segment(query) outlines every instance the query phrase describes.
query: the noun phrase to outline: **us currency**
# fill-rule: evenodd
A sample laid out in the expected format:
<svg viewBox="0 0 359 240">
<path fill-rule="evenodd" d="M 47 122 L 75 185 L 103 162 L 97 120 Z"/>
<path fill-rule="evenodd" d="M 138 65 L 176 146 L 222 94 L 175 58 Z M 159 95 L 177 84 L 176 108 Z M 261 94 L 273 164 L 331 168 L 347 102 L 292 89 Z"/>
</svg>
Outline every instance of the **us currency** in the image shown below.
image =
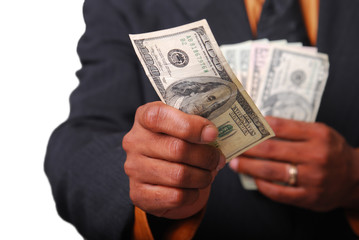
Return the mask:
<svg viewBox="0 0 359 240">
<path fill-rule="evenodd" d="M 262 44 L 263 43 L 257 43 L 252 46 L 250 54 L 250 58 L 248 74 L 250 81 L 248 81 L 248 90 L 249 94 L 255 102 L 257 102 L 256 101 L 258 97 L 258 91 L 260 87 L 263 82 L 262 77 L 262 72 L 267 62 L 268 58 L 268 54 L 271 48 L 272 47 L 276 45 L 284 45 L 288 42 L 285 40 L 278 40 L 276 41 L 272 41 L 271 44 L 266 43 Z"/>
<path fill-rule="evenodd" d="M 249 86 L 252 82 L 253 74 L 249 77 L 250 68 L 252 73 L 255 62 L 251 61 L 251 53 L 253 48 L 258 45 L 268 44 L 268 46 L 277 45 L 285 45 L 295 47 L 301 47 L 301 49 L 304 49 L 316 51 L 316 47 L 303 47 L 302 43 L 298 42 L 288 42 L 284 40 L 269 41 L 268 39 L 260 39 L 256 40 L 251 40 L 239 43 L 221 45 L 220 48 L 223 54 L 231 68 L 236 75 L 238 79 L 240 79 L 241 83 L 248 93 L 251 95 L 251 90 Z M 254 91 L 258 91 L 256 88 Z"/>
<path fill-rule="evenodd" d="M 213 144 L 221 150 L 228 161 L 250 148 L 274 135 L 272 130 L 226 62 L 208 25 L 207 21 L 203 20 L 171 29 L 142 34 L 130 35 L 131 41 L 138 57 L 148 77 L 160 98 L 165 103 L 190 114 L 200 115 L 210 120 L 217 126 L 219 133 L 218 137 Z"/>
<path fill-rule="evenodd" d="M 250 41 L 235 44 L 223 45 L 221 48 L 225 56 L 229 61 L 235 73 L 241 76 L 241 70 L 238 59 L 247 61 L 247 63 L 241 65 L 248 66 L 245 85 L 247 91 L 253 98 L 265 115 L 270 115 L 304 121 L 314 121 L 316 117 L 322 95 L 328 74 L 329 63 L 327 55 L 317 53 L 317 48 L 313 47 L 304 46 L 300 43 L 287 43 L 284 41 L 269 41 L 263 38 L 262 40 Z M 240 179 L 244 188 L 248 190 L 256 190 L 257 187 L 252 177 L 243 174 L 239 174 Z M 312 67 L 312 72 L 308 73 L 309 69 L 302 71 L 305 73 L 300 75 L 300 71 L 288 75 L 282 73 L 292 71 L 290 66 L 298 68 L 302 65 L 310 64 L 315 63 Z M 273 58 L 273 52 L 280 49 L 286 50 L 292 53 L 297 53 L 283 58 Z M 269 67 L 273 62 L 281 63 L 282 67 L 281 71 L 278 70 L 279 66 L 275 71 L 268 71 Z M 247 51 L 251 53 L 248 58 L 240 58 L 239 51 Z M 311 80 L 311 85 L 307 80 L 303 80 L 303 76 L 319 76 Z M 267 96 L 269 85 L 272 93 L 280 91 L 279 95 L 274 94 Z M 281 98 L 281 104 L 272 104 Z M 309 62 L 313 58 L 318 60 Z"/>
<path fill-rule="evenodd" d="M 270 50 L 268 63 L 264 72 L 264 82 L 259 91 L 258 105 L 265 115 L 269 115 L 279 117 L 301 121 L 311 122 L 315 121 L 328 75 L 329 63 L 327 55 L 315 52 L 311 50 L 303 51 L 299 49 L 276 46 Z"/>
<path fill-rule="evenodd" d="M 276 46 L 270 49 L 268 59 L 262 77 L 263 81 L 260 87 L 258 97 L 256 102 L 264 115 L 268 115 L 301 121 L 311 122 L 315 121 L 320 104 L 323 92 L 327 81 L 329 65 L 328 56 L 317 52 L 315 48 L 292 48 Z M 248 190 L 256 190 L 257 187 L 253 179 L 249 176 L 241 174 L 240 177 L 243 187 Z"/>
<path fill-rule="evenodd" d="M 229 65 L 236 75 L 240 80 L 243 87 L 246 89 L 248 76 L 249 60 L 250 53 L 252 42 L 253 41 L 245 41 L 247 42 L 239 43 L 240 44 L 222 45 L 220 48 Z"/>
<path fill-rule="evenodd" d="M 264 43 L 270 42 L 266 39 L 259 39 L 261 40 L 247 41 L 241 43 L 222 45 L 220 48 L 224 56 L 229 64 L 231 68 L 239 79 L 240 79 L 241 83 L 249 94 L 248 79 L 250 59 L 250 55 L 253 44 Z"/>
</svg>

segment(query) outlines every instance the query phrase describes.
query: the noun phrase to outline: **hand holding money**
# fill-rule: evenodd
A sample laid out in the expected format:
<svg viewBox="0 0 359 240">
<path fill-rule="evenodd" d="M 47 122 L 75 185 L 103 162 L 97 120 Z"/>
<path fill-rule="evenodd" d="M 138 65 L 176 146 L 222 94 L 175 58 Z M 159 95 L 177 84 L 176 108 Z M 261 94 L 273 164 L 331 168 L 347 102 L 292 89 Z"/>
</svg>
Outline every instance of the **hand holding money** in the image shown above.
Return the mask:
<svg viewBox="0 0 359 240">
<path fill-rule="evenodd" d="M 130 36 L 137 54 L 152 84 L 163 102 L 148 103 L 137 110 L 133 127 L 123 140 L 123 147 L 127 154 L 125 169 L 130 181 L 130 196 L 134 204 L 147 212 L 157 216 L 176 219 L 189 217 L 201 210 L 207 202 L 212 182 L 220 169 L 224 167 L 226 162 L 255 145 L 273 136 L 273 132 L 227 64 L 205 20 L 173 29 L 144 34 Z"/>
<path fill-rule="evenodd" d="M 208 120 L 199 116 L 186 114 L 161 102 L 155 102 L 144 105 L 137 110 L 134 124 L 132 128 L 123 140 L 123 147 L 127 154 L 125 165 L 125 170 L 130 182 L 130 196 L 134 204 L 147 212 L 156 216 L 177 219 L 189 217 L 201 210 L 207 202 L 211 184 L 218 171 L 225 166 L 225 158 L 219 150 L 207 144 L 216 139 L 218 132 L 215 126 Z"/>
<path fill-rule="evenodd" d="M 249 174 L 255 178 L 260 192 L 271 199 L 275 201 L 316 211 L 328 211 L 337 208 L 341 208 L 354 209 L 358 207 L 358 194 L 354 191 L 356 184 L 353 178 L 358 179 L 359 159 L 359 150 L 351 147 L 339 133 L 332 128 L 322 123 L 311 123 L 300 121 L 271 117 L 267 117 L 267 120 L 272 127 L 276 134 L 276 138 L 270 139 L 252 148 L 237 158 L 234 159 L 230 162 L 231 168 L 238 172 Z M 289 175 L 288 167 L 293 164 L 297 170 L 297 177 L 294 183 L 287 185 L 282 185 L 276 183 L 283 182 L 288 183 Z"/>
<path fill-rule="evenodd" d="M 228 161 L 257 144 L 273 136 L 273 132 L 226 62 L 206 21 L 202 20 L 194 23 L 170 29 L 149 33 L 134 35 L 130 35 L 131 41 L 148 77 L 159 96 L 163 102 L 189 114 L 199 115 L 212 121 L 219 130 L 218 138 L 213 144 L 221 150 Z"/>
<path fill-rule="evenodd" d="M 266 38 L 261 40 L 251 41 L 238 44 L 226 45 L 221 47 L 231 66 L 237 74 L 246 76 L 246 88 L 262 112 L 266 115 L 311 122 L 315 121 L 328 75 L 329 64 L 327 55 L 318 53 L 316 48 L 312 47 L 303 47 L 298 43 L 287 43 L 285 40 L 269 42 Z M 244 189 L 253 190 L 258 189 L 252 178 L 243 174 L 239 174 Z M 248 66 L 245 68 L 240 66 Z"/>
</svg>

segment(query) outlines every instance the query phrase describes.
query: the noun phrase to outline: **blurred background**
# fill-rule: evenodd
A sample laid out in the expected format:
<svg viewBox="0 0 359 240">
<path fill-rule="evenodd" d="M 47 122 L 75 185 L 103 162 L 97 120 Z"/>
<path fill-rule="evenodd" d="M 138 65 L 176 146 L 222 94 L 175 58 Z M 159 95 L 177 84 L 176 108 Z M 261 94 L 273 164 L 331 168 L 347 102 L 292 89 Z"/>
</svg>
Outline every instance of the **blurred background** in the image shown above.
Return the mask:
<svg viewBox="0 0 359 240">
<path fill-rule="evenodd" d="M 47 142 L 52 131 L 63 121 L 67 118 L 69 110 L 68 98 L 70 93 L 78 84 L 75 73 L 80 67 L 76 49 L 77 41 L 83 33 L 85 28 L 82 16 L 82 9 L 83 1 L 77 0 L 38 0 L 28 1 L 24 0 L 12 1 L 0 0 L 0 171 L 0 239 L 28 239 L 75 240 L 82 239 L 73 226 L 63 221 L 57 214 L 48 181 L 43 170 L 43 164 Z"/>
</svg>

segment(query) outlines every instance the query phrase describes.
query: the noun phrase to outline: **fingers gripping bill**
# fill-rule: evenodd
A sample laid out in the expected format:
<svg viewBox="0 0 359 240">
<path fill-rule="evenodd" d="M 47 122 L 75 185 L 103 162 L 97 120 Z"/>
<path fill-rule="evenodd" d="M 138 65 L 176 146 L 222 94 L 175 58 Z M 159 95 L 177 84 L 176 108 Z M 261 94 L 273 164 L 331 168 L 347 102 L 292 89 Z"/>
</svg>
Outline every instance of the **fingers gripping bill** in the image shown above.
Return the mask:
<svg viewBox="0 0 359 240">
<path fill-rule="evenodd" d="M 146 73 L 157 93 L 163 102 L 186 113 L 199 115 L 212 121 L 218 129 L 219 133 L 218 137 L 213 144 L 221 150 L 228 161 L 264 140 L 274 136 L 274 133 L 245 90 L 230 68 L 222 54 L 206 20 L 203 20 L 171 29 L 142 34 L 129 35 L 137 55 Z"/>
</svg>

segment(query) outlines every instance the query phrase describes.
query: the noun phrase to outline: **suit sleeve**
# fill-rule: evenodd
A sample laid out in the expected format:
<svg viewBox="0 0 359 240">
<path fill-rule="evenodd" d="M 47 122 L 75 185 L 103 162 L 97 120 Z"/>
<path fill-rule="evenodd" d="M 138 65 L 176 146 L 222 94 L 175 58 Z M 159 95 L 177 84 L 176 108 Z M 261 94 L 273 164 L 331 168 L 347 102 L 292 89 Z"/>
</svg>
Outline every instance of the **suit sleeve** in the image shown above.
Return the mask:
<svg viewBox="0 0 359 240">
<path fill-rule="evenodd" d="M 133 206 L 129 197 L 129 186 L 128 179 L 124 171 L 124 163 L 126 155 L 122 147 L 122 138 L 131 127 L 137 107 L 143 103 L 139 73 L 139 66 L 128 37 L 129 29 L 126 18 L 115 4 L 122 1 L 102 0 L 86 0 L 84 4 L 84 16 L 86 24 L 86 30 L 78 45 L 78 53 L 83 67 L 77 73 L 79 84 L 70 97 L 70 114 L 67 120 L 54 131 L 49 141 L 45 161 L 45 171 L 50 183 L 58 212 L 61 217 L 75 226 L 80 233 L 87 239 L 128 239 L 131 234 L 133 222 Z"/>
</svg>

